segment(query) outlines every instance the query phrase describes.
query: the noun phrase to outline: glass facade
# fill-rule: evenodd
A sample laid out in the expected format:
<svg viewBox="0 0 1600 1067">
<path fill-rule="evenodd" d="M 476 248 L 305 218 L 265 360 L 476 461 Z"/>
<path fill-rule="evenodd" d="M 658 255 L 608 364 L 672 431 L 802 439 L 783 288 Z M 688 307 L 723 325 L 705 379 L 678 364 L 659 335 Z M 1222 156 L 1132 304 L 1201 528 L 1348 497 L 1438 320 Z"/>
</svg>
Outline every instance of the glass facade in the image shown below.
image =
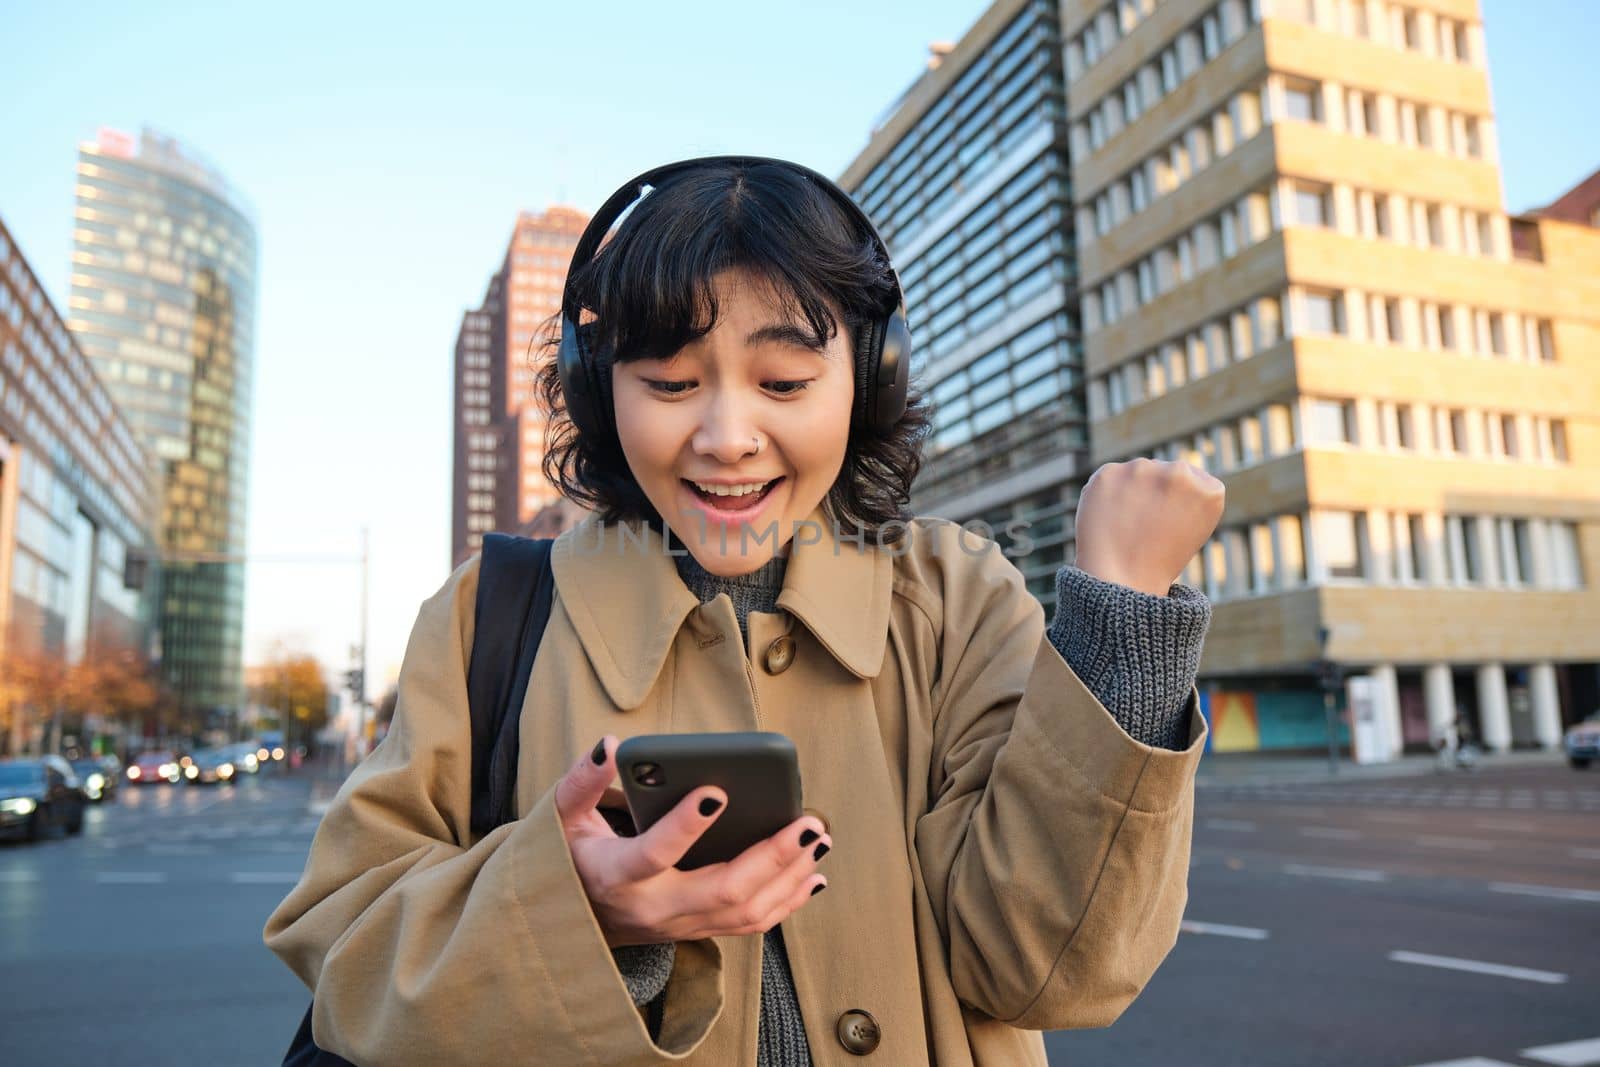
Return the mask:
<svg viewBox="0 0 1600 1067">
<path fill-rule="evenodd" d="M 243 202 L 219 174 L 170 140 L 145 130 L 136 144 L 127 136 L 104 130 L 98 141 L 81 145 L 77 170 L 74 257 L 67 322 L 133 429 L 161 464 L 163 490 L 159 548 L 168 559 L 161 569 L 160 624 L 164 672 L 187 714 L 225 713 L 240 706 L 246 504 L 257 267 L 256 229 Z"/>
<path fill-rule="evenodd" d="M 905 290 L 914 343 L 912 373 L 932 398 L 935 425 L 913 500 L 915 511 L 988 523 L 1004 547 L 1022 542 L 1002 535 L 1008 523 L 1024 522 L 1032 549 L 1014 558 L 1037 596 L 1052 604 L 1054 570 L 1066 561 L 1074 506 L 1088 444 L 1083 382 L 1061 47 L 1054 4 L 1030 1 L 995 5 L 1011 10 L 988 29 L 982 22 L 926 76 L 945 85 L 910 123 L 897 113 L 888 124 L 906 126 L 898 136 L 879 133 L 842 182 L 873 219 L 889 246 Z"/>
<path fill-rule="evenodd" d="M 153 653 L 154 586 L 125 583 L 127 551 L 152 547 L 160 485 L 153 459 L 137 441 L 4 228 L 0 224 L 0 651 L 54 655 L 71 665 L 99 651 L 132 650 L 146 656 Z M 16 751 L 30 739 L 12 736 L 9 750 Z"/>
</svg>

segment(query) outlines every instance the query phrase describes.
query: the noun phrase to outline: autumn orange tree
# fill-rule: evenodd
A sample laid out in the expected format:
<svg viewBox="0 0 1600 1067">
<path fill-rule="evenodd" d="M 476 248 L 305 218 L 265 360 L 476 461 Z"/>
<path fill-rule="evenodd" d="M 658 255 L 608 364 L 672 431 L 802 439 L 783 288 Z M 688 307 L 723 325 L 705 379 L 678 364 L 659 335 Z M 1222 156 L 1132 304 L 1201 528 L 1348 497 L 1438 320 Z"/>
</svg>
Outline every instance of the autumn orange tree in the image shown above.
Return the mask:
<svg viewBox="0 0 1600 1067">
<path fill-rule="evenodd" d="M 291 652 L 279 644 L 259 673 L 250 695 L 253 703 L 276 710 L 287 736 L 292 733 L 298 740 L 304 740 L 327 725 L 327 711 L 329 691 L 321 666 L 314 657 L 303 653 Z"/>
</svg>

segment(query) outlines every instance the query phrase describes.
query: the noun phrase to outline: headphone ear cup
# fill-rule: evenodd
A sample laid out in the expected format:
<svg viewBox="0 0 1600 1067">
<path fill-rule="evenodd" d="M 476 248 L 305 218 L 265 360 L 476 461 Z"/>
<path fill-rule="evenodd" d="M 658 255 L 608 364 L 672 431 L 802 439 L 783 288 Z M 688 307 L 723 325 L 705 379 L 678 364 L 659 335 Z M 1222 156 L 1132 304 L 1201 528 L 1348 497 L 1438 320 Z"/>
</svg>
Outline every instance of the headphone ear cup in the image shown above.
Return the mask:
<svg viewBox="0 0 1600 1067">
<path fill-rule="evenodd" d="M 595 323 L 576 325 L 563 316 L 561 342 L 557 355 L 560 378 L 568 415 L 580 433 L 595 441 L 603 440 L 611 421 L 606 416 L 611 406 L 608 383 L 596 365 L 598 361 L 594 352 L 597 327 Z"/>
<path fill-rule="evenodd" d="M 877 435 L 888 435 L 906 411 L 911 347 L 910 332 L 902 309 L 898 309 L 885 319 L 876 320 L 862 327 L 858 341 L 856 424 Z"/>
</svg>

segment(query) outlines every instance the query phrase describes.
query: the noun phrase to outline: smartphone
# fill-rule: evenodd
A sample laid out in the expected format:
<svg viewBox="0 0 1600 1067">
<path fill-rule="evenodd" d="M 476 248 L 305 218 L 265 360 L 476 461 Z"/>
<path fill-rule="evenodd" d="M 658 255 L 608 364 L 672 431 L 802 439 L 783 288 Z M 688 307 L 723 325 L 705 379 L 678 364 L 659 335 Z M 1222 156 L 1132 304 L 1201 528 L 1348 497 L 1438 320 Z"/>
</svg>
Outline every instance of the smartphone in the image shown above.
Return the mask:
<svg viewBox="0 0 1600 1067">
<path fill-rule="evenodd" d="M 720 733 L 638 735 L 623 741 L 615 754 L 624 795 L 638 832 L 642 833 L 673 808 L 692 790 L 709 784 L 721 788 L 729 798 L 725 809 L 676 866 L 683 871 L 730 860 L 749 847 L 773 835 L 803 815 L 800 774 L 795 746 L 786 735 L 775 732 L 728 732 Z"/>
</svg>

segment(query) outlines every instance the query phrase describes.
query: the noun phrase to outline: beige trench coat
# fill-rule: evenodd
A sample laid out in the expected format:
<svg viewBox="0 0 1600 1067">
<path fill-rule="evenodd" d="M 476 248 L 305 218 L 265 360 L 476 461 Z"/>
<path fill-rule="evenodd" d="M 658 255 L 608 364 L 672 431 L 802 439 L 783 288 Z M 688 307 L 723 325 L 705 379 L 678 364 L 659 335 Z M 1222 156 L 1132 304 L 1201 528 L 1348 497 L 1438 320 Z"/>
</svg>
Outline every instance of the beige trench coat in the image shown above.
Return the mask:
<svg viewBox="0 0 1600 1067">
<path fill-rule="evenodd" d="M 516 820 L 475 841 L 469 831 L 469 718 L 465 677 L 472 638 L 477 559 L 464 563 L 421 608 L 405 654 L 392 730 L 344 784 L 319 827 L 301 880 L 268 919 L 264 941 L 315 991 L 314 1038 L 362 1066 L 476 1063 L 739 1065 L 756 1060 L 761 937 L 748 935 L 679 944 L 658 1046 L 626 991 L 574 870 L 553 803 L 553 783 L 605 733 L 778 730 L 798 746 L 806 805 L 829 821 L 835 846 L 820 866 L 831 885 L 782 925 L 811 1053 L 817 1065 L 860 1063 L 835 1031 L 845 1012 L 869 1012 L 882 1034 L 868 1061 L 888 1065 L 1044 1064 L 1042 1029 L 1106 1027 L 1133 1001 L 1175 942 L 1186 900 L 1195 772 L 1207 730 L 1191 688 L 1188 749 L 1159 751 L 1128 737 L 1046 640 L 1043 610 L 1000 547 L 942 519 L 916 518 L 904 548 L 882 549 L 836 538 L 820 507 L 794 542 L 777 614 L 751 613 L 748 652 L 726 595 L 701 605 L 685 586 L 656 531 L 587 521 L 559 537 L 552 554 L 557 595 L 522 713 Z M 795 640 L 793 660 L 774 673 L 764 653 L 785 632 Z"/>
</svg>

